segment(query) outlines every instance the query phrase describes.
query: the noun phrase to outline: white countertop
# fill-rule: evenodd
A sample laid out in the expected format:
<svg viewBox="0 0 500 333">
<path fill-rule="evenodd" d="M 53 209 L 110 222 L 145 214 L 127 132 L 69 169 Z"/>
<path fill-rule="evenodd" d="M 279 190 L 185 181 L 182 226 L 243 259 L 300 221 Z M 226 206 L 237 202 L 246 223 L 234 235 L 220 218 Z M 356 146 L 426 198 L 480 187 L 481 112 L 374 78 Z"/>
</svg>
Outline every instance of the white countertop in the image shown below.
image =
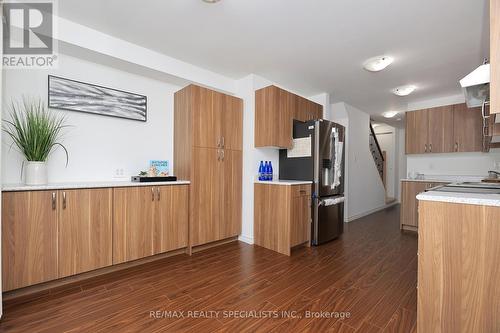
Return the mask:
<svg viewBox="0 0 500 333">
<path fill-rule="evenodd" d="M 449 183 L 472 182 L 481 182 L 483 178 L 487 178 L 487 175 L 483 176 L 463 176 L 457 175 L 459 176 L 451 175 L 424 175 L 423 179 L 411 179 L 407 178 L 405 179 L 401 179 L 401 181 L 412 182 L 426 182 Z"/>
<path fill-rule="evenodd" d="M 428 182 L 444 183 L 444 184 L 448 183 L 452 183 L 454 181 L 439 180 L 421 179 L 401 179 L 402 182 L 423 182 L 430 183 Z"/>
<path fill-rule="evenodd" d="M 264 181 L 256 180 L 253 182 L 260 184 L 279 185 L 303 185 L 312 184 L 312 181 L 307 181 L 287 180 L 280 180 Z"/>
<path fill-rule="evenodd" d="M 177 180 L 179 181 L 161 182 L 146 182 L 138 183 L 140 182 L 122 181 L 112 181 L 90 182 L 79 182 L 57 183 L 51 183 L 44 185 L 36 185 L 14 184 L 2 184 L 2 191 L 6 192 L 13 191 L 26 191 L 47 190 L 70 189 L 98 188 L 121 187 L 153 186 L 172 185 L 185 185 L 190 184 L 190 181 Z"/>
<path fill-rule="evenodd" d="M 422 201 L 432 201 L 452 203 L 463 204 L 477 205 L 488 206 L 496 206 L 500 207 L 500 194 L 490 194 L 468 193 L 444 192 L 431 191 L 418 194 L 416 198 Z"/>
</svg>

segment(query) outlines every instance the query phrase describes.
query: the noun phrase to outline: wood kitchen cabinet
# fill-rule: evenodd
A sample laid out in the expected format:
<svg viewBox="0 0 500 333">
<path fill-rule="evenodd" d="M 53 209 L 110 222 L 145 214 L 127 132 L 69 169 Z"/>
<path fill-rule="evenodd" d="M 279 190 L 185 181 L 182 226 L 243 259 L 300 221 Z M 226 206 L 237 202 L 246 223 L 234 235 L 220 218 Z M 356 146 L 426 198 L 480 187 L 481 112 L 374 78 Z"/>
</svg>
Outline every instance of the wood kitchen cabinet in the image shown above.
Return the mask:
<svg viewBox="0 0 500 333">
<path fill-rule="evenodd" d="M 271 147 L 292 148 L 293 126 L 293 119 L 304 121 L 315 119 L 319 119 L 323 117 L 323 109 L 321 105 L 313 102 L 302 97 L 272 85 L 267 87 L 260 89 L 255 92 L 255 147 Z"/>
<path fill-rule="evenodd" d="M 408 112 L 406 114 L 406 154 L 444 153 L 459 152 L 475 152 L 482 151 L 482 117 L 480 108 L 474 108 L 470 109 L 464 104 L 458 104 Z"/>
<path fill-rule="evenodd" d="M 147 187 L 137 187 L 115 188 L 113 195 L 113 264 L 116 264 L 141 258 L 153 255 L 153 223 L 155 216 L 156 193 L 154 187 L 145 186 Z"/>
<path fill-rule="evenodd" d="M 139 259 L 156 254 L 187 247 L 188 236 L 189 204 L 189 186 L 183 185 L 167 185 L 163 186 L 151 186 L 114 188 L 113 251 L 113 264 Z"/>
<path fill-rule="evenodd" d="M 221 202 L 221 221 L 219 229 L 219 238 L 224 239 L 241 234 L 242 198 L 242 151 L 226 150 L 225 149 L 222 162 L 223 166 L 222 173 L 223 195 L 223 199 Z"/>
<path fill-rule="evenodd" d="M 59 213 L 58 220 L 58 261 L 59 277 L 64 277 L 111 265 L 112 261 L 112 189 L 83 189 L 58 191 L 58 209 Z"/>
<path fill-rule="evenodd" d="M 464 104 L 458 104 L 453 106 L 453 131 L 454 135 L 453 150 L 455 152 L 478 152 L 483 150 L 483 120 L 481 112 L 481 108 L 474 108 L 470 109 Z"/>
<path fill-rule="evenodd" d="M 406 154 L 421 154 L 427 152 L 428 132 L 428 110 L 418 110 L 420 111 L 406 112 L 406 140 L 405 144 L 406 148 Z"/>
<path fill-rule="evenodd" d="M 500 0 L 490 0 L 490 72 L 490 114 L 500 114 Z"/>
<path fill-rule="evenodd" d="M 275 86 L 271 86 L 260 89 L 255 92 L 255 147 L 264 147 L 271 146 L 285 148 L 291 148 L 292 144 L 292 132 L 294 109 L 297 102 L 293 95 L 286 92 L 286 91 Z"/>
<path fill-rule="evenodd" d="M 418 228 L 418 200 L 415 198 L 418 194 L 423 192 L 427 189 L 435 187 L 439 185 L 443 185 L 445 183 L 435 182 L 413 181 L 401 181 L 401 196 L 400 219 L 400 225 L 401 229 L 405 230 L 416 231 Z"/>
<path fill-rule="evenodd" d="M 153 255 L 188 247 L 189 197 L 189 185 L 181 185 L 149 186 L 136 186 L 117 188 L 69 189 L 49 191 L 26 191 L 2 192 L 2 274 L 3 292 L 70 276 Z"/>
<path fill-rule="evenodd" d="M 427 153 L 438 153 L 453 152 L 453 128 L 454 124 L 453 119 L 453 107 L 445 106 L 427 109 L 428 127 Z"/>
<path fill-rule="evenodd" d="M 57 210 L 57 192 L 51 191 L 30 191 L 28 192 L 7 192 L 2 194 L 2 290 L 7 291 L 58 278 L 58 264 L 57 257 L 58 253 Z"/>
<path fill-rule="evenodd" d="M 302 244 L 309 244 L 310 240 L 311 222 L 311 185 L 283 185 L 256 183 L 254 186 L 254 238 L 255 244 L 286 255 L 290 255 L 292 247 Z"/>
<path fill-rule="evenodd" d="M 189 186 L 184 186 L 160 186 L 156 187 L 156 199 L 155 218 L 153 224 L 153 253 L 157 254 L 187 247 L 188 241 L 189 202 Z"/>
<path fill-rule="evenodd" d="M 223 188 L 222 175 L 223 169 L 221 166 L 221 154 L 219 149 L 195 148 L 193 150 L 193 157 L 191 182 L 192 190 L 191 194 L 192 202 L 191 207 L 190 230 L 190 245 L 195 246 L 215 241 L 219 239 L 220 230 L 222 195 Z"/>
<path fill-rule="evenodd" d="M 500 332 L 500 321 L 497 316 L 500 306 L 500 286 L 499 271 L 500 243 L 498 238 L 500 234 L 500 207 L 428 201 L 419 201 L 418 258 L 417 317 L 417 333 L 436 332 Z"/>
<path fill-rule="evenodd" d="M 175 93 L 174 104 L 174 158 L 176 162 L 174 166 L 174 172 L 179 177 L 191 181 L 189 217 L 189 244 L 190 248 L 235 237 L 241 233 L 242 168 L 242 147 L 243 105 L 241 99 L 192 85 L 190 85 Z M 215 126 L 217 130 L 203 128 L 212 125 L 212 120 L 206 122 L 206 117 L 199 116 L 204 112 L 203 106 L 199 107 L 198 96 L 201 90 L 206 95 L 211 95 L 213 101 L 209 109 L 210 114 L 217 115 L 209 118 L 217 122 Z M 201 145 L 196 138 L 196 131 L 215 133 L 209 137 L 215 144 Z"/>
</svg>

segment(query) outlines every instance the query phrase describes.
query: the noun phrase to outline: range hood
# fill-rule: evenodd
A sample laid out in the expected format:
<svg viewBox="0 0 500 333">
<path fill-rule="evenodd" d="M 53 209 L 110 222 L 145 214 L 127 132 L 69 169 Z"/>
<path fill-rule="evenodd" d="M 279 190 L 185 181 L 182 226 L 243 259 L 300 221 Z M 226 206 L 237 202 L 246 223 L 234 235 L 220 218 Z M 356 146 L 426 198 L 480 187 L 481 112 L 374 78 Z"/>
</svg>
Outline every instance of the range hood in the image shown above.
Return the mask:
<svg viewBox="0 0 500 333">
<path fill-rule="evenodd" d="M 485 63 L 477 68 L 472 72 L 460 80 L 460 84 L 463 89 L 467 105 L 469 108 L 478 107 L 482 107 L 485 102 L 489 101 L 490 65 L 489 63 Z"/>
</svg>

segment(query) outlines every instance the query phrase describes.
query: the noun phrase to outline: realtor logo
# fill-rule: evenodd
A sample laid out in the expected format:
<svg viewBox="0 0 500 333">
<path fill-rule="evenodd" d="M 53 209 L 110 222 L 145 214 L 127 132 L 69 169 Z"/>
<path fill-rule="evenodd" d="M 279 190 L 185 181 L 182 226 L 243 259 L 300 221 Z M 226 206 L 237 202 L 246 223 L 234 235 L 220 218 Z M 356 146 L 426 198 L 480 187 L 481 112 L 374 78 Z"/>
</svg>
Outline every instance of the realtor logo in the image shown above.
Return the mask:
<svg viewBox="0 0 500 333">
<path fill-rule="evenodd" d="M 15 1 L 3 3 L 3 65 L 8 68 L 54 68 L 54 62 L 57 58 L 54 53 L 54 23 L 53 17 L 54 5 L 53 1 L 34 2 L 29 2 Z"/>
</svg>

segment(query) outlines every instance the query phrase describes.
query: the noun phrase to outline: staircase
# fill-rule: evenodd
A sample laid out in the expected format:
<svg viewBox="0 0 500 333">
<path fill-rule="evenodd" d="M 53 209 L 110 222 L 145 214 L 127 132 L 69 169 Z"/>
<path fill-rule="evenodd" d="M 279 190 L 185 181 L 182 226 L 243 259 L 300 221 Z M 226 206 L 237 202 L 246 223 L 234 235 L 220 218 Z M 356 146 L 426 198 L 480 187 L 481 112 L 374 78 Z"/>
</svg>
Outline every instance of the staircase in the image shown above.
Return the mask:
<svg viewBox="0 0 500 333">
<path fill-rule="evenodd" d="M 385 200 L 386 204 L 390 204 L 396 201 L 396 199 L 391 197 L 387 197 L 387 184 L 386 179 L 387 175 L 386 166 L 386 152 L 382 151 L 379 144 L 371 122 L 370 123 L 370 130 L 369 147 L 379 174 L 381 178 L 384 188 L 386 188 L 386 195 Z"/>
<path fill-rule="evenodd" d="M 377 140 L 371 121 L 370 124 L 370 128 L 369 147 L 381 179 L 385 186 L 386 182 L 385 181 L 385 162 L 384 154 L 382 151 Z"/>
</svg>

